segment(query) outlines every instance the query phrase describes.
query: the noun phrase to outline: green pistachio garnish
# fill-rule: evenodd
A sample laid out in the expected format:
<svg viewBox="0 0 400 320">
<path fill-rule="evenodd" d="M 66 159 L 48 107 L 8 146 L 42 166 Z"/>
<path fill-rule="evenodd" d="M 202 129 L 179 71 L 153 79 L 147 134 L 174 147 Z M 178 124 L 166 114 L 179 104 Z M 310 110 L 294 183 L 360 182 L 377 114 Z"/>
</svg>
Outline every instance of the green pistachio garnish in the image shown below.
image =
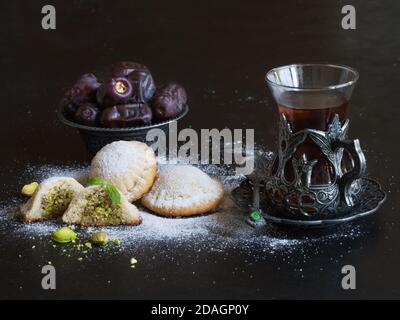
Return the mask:
<svg viewBox="0 0 400 320">
<path fill-rule="evenodd" d="M 111 184 L 106 182 L 106 181 L 99 177 L 92 177 L 88 179 L 88 185 L 99 185 L 105 187 L 110 198 L 113 204 L 120 204 L 121 202 L 121 197 L 119 192 L 115 186 Z"/>
<path fill-rule="evenodd" d="M 59 243 L 67 243 L 75 240 L 77 236 L 77 235 L 74 231 L 67 227 L 63 227 L 58 229 L 51 234 L 51 238 L 55 241 Z"/>
<path fill-rule="evenodd" d="M 92 244 L 101 245 L 106 245 L 108 242 L 108 234 L 105 232 L 95 232 L 97 233 L 93 233 L 90 237 L 90 239 L 89 239 Z"/>
<path fill-rule="evenodd" d="M 32 182 L 32 183 L 24 185 L 22 189 L 21 188 L 21 193 L 24 195 L 28 196 L 32 196 L 38 187 L 40 185 L 36 182 Z"/>
</svg>

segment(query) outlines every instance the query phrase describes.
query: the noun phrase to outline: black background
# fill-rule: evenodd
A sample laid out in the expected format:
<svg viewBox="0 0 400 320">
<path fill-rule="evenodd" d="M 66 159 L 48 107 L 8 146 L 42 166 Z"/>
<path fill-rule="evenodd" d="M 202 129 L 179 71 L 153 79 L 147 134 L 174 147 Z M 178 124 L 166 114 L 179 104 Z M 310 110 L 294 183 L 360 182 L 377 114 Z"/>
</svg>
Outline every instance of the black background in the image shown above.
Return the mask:
<svg viewBox="0 0 400 320">
<path fill-rule="evenodd" d="M 55 108 L 63 91 L 81 74 L 119 60 L 131 60 L 143 62 L 149 67 L 158 83 L 175 80 L 185 85 L 189 94 L 191 112 L 182 125 L 197 128 L 256 128 L 256 142 L 272 149 L 274 145 L 275 107 L 263 80 L 266 70 L 279 65 L 300 62 L 326 62 L 350 65 L 359 70 L 361 76 L 353 96 L 351 110 L 351 134 L 360 139 L 368 161 L 368 174 L 378 179 L 388 194 L 388 199 L 377 215 L 360 222 L 365 235 L 355 240 L 349 240 L 340 246 L 336 243 L 323 243 L 318 253 L 309 253 L 301 275 L 285 262 L 288 254 L 291 261 L 302 261 L 303 253 L 280 253 L 255 262 L 240 253 L 231 252 L 227 261 L 215 254 L 202 252 L 197 262 L 206 257 L 214 263 L 191 263 L 190 253 L 181 248 L 175 253 L 180 265 L 170 265 L 161 258 L 132 272 L 125 266 L 127 257 L 117 256 L 111 260 L 92 265 L 64 260 L 56 255 L 48 258 L 64 268 L 58 275 L 58 288 L 54 291 L 43 291 L 40 286 L 40 268 L 49 253 L 30 250 L 29 241 L 7 241 L 12 235 L 0 234 L 0 298 L 179 298 L 400 298 L 399 253 L 399 152 L 398 146 L 400 111 L 398 103 L 400 54 L 399 28 L 400 6 L 398 1 L 351 1 L 357 11 L 357 30 L 341 29 L 341 9 L 348 1 L 82 1 L 2 1 L 0 8 L 0 57 L 1 61 L 0 110 L 0 182 L 4 191 L 0 197 L 17 194 L 19 187 L 17 179 L 27 164 L 62 164 L 87 161 L 87 155 L 78 133 L 57 123 Z M 357 267 L 357 291 L 343 291 L 340 286 L 340 267 L 351 263 Z M 57 30 L 48 31 L 41 29 L 41 9 L 44 4 L 53 4 L 57 11 Z M 163 254 L 150 248 L 143 248 L 143 255 Z M 17 253 L 23 253 L 25 260 L 18 259 Z"/>
</svg>

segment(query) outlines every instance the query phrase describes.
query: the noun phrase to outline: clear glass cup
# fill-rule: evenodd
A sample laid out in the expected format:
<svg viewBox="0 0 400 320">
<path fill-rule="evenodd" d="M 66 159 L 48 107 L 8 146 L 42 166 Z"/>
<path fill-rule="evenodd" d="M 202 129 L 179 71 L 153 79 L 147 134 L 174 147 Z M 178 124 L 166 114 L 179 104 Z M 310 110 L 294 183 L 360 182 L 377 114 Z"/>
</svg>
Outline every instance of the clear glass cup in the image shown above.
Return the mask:
<svg viewBox="0 0 400 320">
<path fill-rule="evenodd" d="M 359 75 L 355 69 L 345 66 L 329 64 L 293 64 L 272 69 L 266 75 L 266 81 L 274 98 L 277 103 L 278 111 L 283 114 L 290 125 L 293 132 L 297 132 L 306 129 L 314 129 L 324 131 L 328 131 L 328 126 L 332 121 L 336 113 L 339 115 L 339 119 L 343 123 L 347 117 L 350 99 Z M 332 183 L 336 177 L 332 164 L 315 144 L 308 138 L 297 149 L 293 157 L 297 159 L 305 153 L 308 159 L 318 160 L 313 169 L 311 180 L 311 185 L 322 185 Z M 343 158 L 342 169 L 344 174 L 352 168 L 352 159 L 346 154 Z M 288 179 L 292 178 L 291 166 L 288 166 L 287 174 Z"/>
<path fill-rule="evenodd" d="M 352 93 L 359 76 L 355 69 L 345 66 L 326 64 L 295 64 L 271 69 L 266 76 L 266 80 L 273 96 L 278 105 L 279 112 L 284 114 L 291 125 L 294 132 L 308 128 L 327 131 L 327 126 L 332 120 L 335 113 L 338 113 L 341 121 L 346 118 L 348 106 Z"/>
</svg>

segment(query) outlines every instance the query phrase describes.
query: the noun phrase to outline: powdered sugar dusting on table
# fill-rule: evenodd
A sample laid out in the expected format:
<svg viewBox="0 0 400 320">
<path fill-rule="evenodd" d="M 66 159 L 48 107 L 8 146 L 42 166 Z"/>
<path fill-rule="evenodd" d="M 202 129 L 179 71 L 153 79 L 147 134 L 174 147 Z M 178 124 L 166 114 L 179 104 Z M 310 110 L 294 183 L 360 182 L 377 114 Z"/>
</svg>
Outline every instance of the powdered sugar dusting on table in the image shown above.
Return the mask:
<svg viewBox="0 0 400 320">
<path fill-rule="evenodd" d="M 86 238 L 91 232 L 101 230 L 105 231 L 113 238 L 119 239 L 123 250 L 132 250 L 146 244 L 155 246 L 159 244 L 170 243 L 177 247 L 182 246 L 191 247 L 196 250 L 200 248 L 213 251 L 223 251 L 229 249 L 235 249 L 259 254 L 272 253 L 283 250 L 287 252 L 308 246 L 314 246 L 329 241 L 333 242 L 343 238 L 356 238 L 362 234 L 360 228 L 355 225 L 346 225 L 337 229 L 332 233 L 318 237 L 290 237 L 284 232 L 273 226 L 267 225 L 258 231 L 245 223 L 245 215 L 237 210 L 230 198 L 226 196 L 223 205 L 217 212 L 197 217 L 185 218 L 166 218 L 157 216 L 145 211 L 143 207 L 139 206 L 143 220 L 142 224 L 138 226 L 124 226 L 101 228 L 83 228 L 77 227 L 79 237 Z M 21 223 L 14 215 L 21 203 L 27 199 L 17 195 L 17 191 L 6 202 L 0 203 L 0 232 L 10 234 L 18 238 L 41 237 L 48 237 L 60 224 L 53 222 L 40 222 L 28 224 Z M 60 166 L 44 165 L 44 166 L 28 166 L 24 176 L 39 181 L 52 176 L 72 176 L 84 183 L 89 168 L 81 165 Z M 219 165 L 200 165 L 202 170 L 213 176 L 217 176 L 223 183 L 227 194 L 245 178 L 235 174 L 231 167 Z M 167 163 L 160 158 L 160 163 Z"/>
</svg>

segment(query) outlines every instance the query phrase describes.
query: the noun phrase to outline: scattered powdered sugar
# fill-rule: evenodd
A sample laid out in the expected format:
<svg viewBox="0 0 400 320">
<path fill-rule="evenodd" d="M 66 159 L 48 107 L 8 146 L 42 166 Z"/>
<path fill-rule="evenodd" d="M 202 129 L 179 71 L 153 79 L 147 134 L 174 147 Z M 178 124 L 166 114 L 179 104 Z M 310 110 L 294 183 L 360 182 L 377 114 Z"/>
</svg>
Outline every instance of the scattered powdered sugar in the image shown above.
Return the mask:
<svg viewBox="0 0 400 320">
<path fill-rule="evenodd" d="M 246 251 L 255 254 L 273 253 L 278 251 L 291 252 L 309 246 L 317 246 L 322 243 L 338 241 L 338 239 L 355 238 L 361 235 L 360 229 L 355 225 L 346 225 L 336 228 L 333 232 L 315 236 L 310 236 L 306 234 L 294 234 L 268 224 L 260 228 L 254 229 L 245 222 L 245 214 L 237 210 L 229 196 L 229 192 L 243 180 L 243 176 L 237 176 L 230 166 L 218 165 L 200 165 L 199 168 L 211 175 L 217 177 L 223 182 L 226 193 L 225 199 L 220 209 L 216 212 L 197 217 L 183 218 L 165 218 L 151 214 L 138 204 L 143 220 L 142 224 L 138 226 L 122 226 L 101 228 L 93 227 L 88 228 L 74 227 L 78 233 L 78 238 L 85 240 L 90 233 L 99 230 L 106 231 L 112 239 L 120 239 L 122 250 L 132 250 L 144 245 L 158 246 L 168 243 L 176 247 L 183 246 L 197 250 L 224 251 L 230 249 Z M 0 233 L 12 234 L 14 238 L 48 238 L 52 231 L 60 227 L 59 223 L 50 221 L 25 224 L 19 221 L 15 216 L 20 205 L 27 200 L 15 192 L 7 201 L 0 203 Z M 55 166 L 46 165 L 42 166 L 29 166 L 23 176 L 39 181 L 52 176 L 68 176 L 77 178 L 81 182 L 85 181 L 89 167 L 81 165 Z"/>
<path fill-rule="evenodd" d="M 50 165 L 46 164 L 41 166 L 33 165 L 29 165 L 25 168 L 25 172 L 22 176 L 30 178 L 32 181 L 35 180 L 39 182 L 45 179 L 52 177 L 72 177 L 82 183 L 85 183 L 87 178 L 88 172 L 88 166 L 80 164 L 64 165 Z"/>
</svg>

